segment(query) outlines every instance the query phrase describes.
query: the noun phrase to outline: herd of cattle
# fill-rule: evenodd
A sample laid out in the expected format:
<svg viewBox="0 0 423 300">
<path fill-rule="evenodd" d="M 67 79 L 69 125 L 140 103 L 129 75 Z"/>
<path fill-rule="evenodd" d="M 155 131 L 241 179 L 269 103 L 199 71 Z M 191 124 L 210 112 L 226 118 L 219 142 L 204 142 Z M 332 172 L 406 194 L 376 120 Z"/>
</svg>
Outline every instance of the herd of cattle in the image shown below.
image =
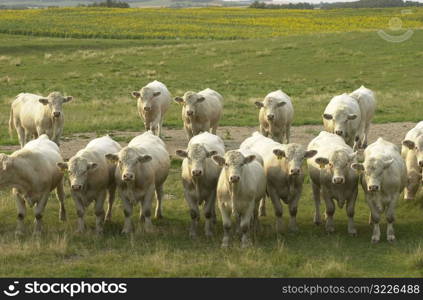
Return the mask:
<svg viewBox="0 0 423 300">
<path fill-rule="evenodd" d="M 367 140 L 370 124 L 376 109 L 376 101 L 372 91 L 362 86 L 354 92 L 334 97 L 327 106 L 323 114 L 324 130 L 306 146 L 290 142 L 290 132 L 294 111 L 290 98 L 280 90 L 268 94 L 263 101 L 254 103 L 260 110 L 259 115 L 260 131 L 243 141 L 238 150 L 225 151 L 225 145 L 216 132 L 223 109 L 223 96 L 209 88 L 197 93 L 189 91 L 173 100 L 182 106 L 182 118 L 188 141 L 188 148 L 177 150 L 176 154 L 182 158 L 182 182 L 192 221 L 190 235 L 196 237 L 200 216 L 200 205 L 204 206 L 205 234 L 211 237 L 216 219 L 215 207 L 216 199 L 222 217 L 224 233 L 222 247 L 229 246 L 232 218 L 236 218 L 238 229 L 242 235 L 242 247 L 251 245 L 250 232 L 258 227 L 259 216 L 265 215 L 265 197 L 269 196 L 274 207 L 277 231 L 282 229 L 283 202 L 288 205 L 290 217 L 289 230 L 297 231 L 296 214 L 305 176 L 303 162 L 307 162 L 315 204 L 314 223 L 321 224 L 320 203 L 323 197 L 326 209 L 326 232 L 334 232 L 335 200 L 340 208 L 345 206 L 348 218 L 348 234 L 357 235 L 353 216 L 360 181 L 370 210 L 370 222 L 373 226 L 372 242 L 379 242 L 381 233 L 379 225 L 382 213 L 387 217 L 387 241 L 395 241 L 394 226 L 396 202 L 403 190 L 405 199 L 414 199 L 422 179 L 423 157 L 423 121 L 407 133 L 403 142 L 401 154 L 397 146 L 381 138 L 367 146 Z M 162 214 L 163 187 L 169 172 L 171 158 L 161 137 L 164 116 L 173 98 L 164 84 L 155 80 L 131 95 L 137 99 L 139 113 L 144 121 L 146 132 L 132 139 L 126 147 L 122 147 L 108 135 L 91 140 L 87 146 L 65 163 L 58 147 L 64 123 L 62 104 L 72 100 L 71 96 L 65 97 L 55 91 L 47 97 L 23 93 L 18 95 L 11 105 L 9 129 L 16 128 L 21 148 L 10 155 L 0 154 L 0 187 L 11 187 L 18 209 L 17 234 L 23 234 L 26 203 L 35 209 L 35 233 L 41 232 L 42 215 L 51 191 L 55 190 L 60 203 L 60 220 L 66 220 L 64 182 L 64 173 L 67 172 L 78 218 L 78 232 L 85 231 L 84 216 L 86 207 L 94 201 L 96 220 L 96 231 L 102 234 L 104 221 L 110 219 L 116 188 L 122 201 L 125 219 L 122 232 L 127 233 L 133 231 L 131 219 L 134 204 L 140 203 L 141 209 L 140 217 L 146 231 L 152 231 L 151 213 L 154 196 L 158 199 L 154 217 L 160 218 Z M 107 214 L 103 207 L 107 198 L 108 202 Z"/>
</svg>

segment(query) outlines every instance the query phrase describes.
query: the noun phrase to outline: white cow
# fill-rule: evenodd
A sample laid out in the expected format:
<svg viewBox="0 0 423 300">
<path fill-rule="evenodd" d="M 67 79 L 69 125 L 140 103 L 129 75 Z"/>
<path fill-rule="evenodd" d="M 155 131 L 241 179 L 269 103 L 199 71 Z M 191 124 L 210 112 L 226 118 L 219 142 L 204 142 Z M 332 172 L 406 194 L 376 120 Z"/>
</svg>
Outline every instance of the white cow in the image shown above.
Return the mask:
<svg viewBox="0 0 423 300">
<path fill-rule="evenodd" d="M 405 138 L 402 143 L 402 149 L 401 153 L 406 163 L 408 183 L 404 191 L 404 198 L 408 200 L 414 199 L 416 195 L 422 180 L 423 160 L 423 121 L 421 121 L 412 129 L 406 134 Z"/>
<path fill-rule="evenodd" d="M 212 235 L 211 224 L 213 219 L 215 219 L 215 206 L 217 182 L 220 174 L 221 168 L 215 164 L 211 158 L 214 154 L 223 156 L 225 152 L 224 144 L 221 138 L 208 132 L 205 132 L 193 137 L 190 141 L 186 150 L 177 150 L 176 154 L 183 158 L 182 169 L 182 181 L 184 188 L 184 195 L 190 209 L 192 223 L 190 233 L 190 237 L 196 237 L 198 224 L 200 218 L 199 205 L 204 204 L 204 213 L 206 221 L 205 226 L 205 233 L 208 237 Z"/>
<path fill-rule="evenodd" d="M 104 155 L 110 153 L 118 153 L 122 147 L 109 136 L 104 136 L 90 141 L 87 146 L 70 159 L 68 163 L 64 162 L 57 163 L 58 167 L 64 171 L 68 169 L 72 196 L 75 203 L 78 219 L 78 232 L 83 232 L 85 228 L 84 216 L 85 210 L 93 200 L 95 202 L 96 228 L 97 233 L 102 233 L 104 220 L 111 220 L 111 213 L 115 195 L 116 186 L 114 178 L 115 170 L 116 165 L 108 163 Z M 108 200 L 108 210 L 105 218 L 104 205 L 107 196 Z"/>
<path fill-rule="evenodd" d="M 289 143 L 290 139 L 290 130 L 294 115 L 294 109 L 290 97 L 280 90 L 268 93 L 263 102 L 256 101 L 255 104 L 260 110 L 259 114 L 260 132 L 266 137 L 270 135 L 271 138 L 276 141 L 282 143 L 284 142 L 284 137 L 286 137 L 286 143 Z"/>
<path fill-rule="evenodd" d="M 12 191 L 16 201 L 18 212 L 18 224 L 16 233 L 20 235 L 24 233 L 24 221 L 26 214 L 26 203 L 33 208 L 34 205 L 35 223 L 35 228 L 34 233 L 39 234 L 42 228 L 42 221 L 43 213 L 51 191 L 56 190 L 56 194 L 60 203 L 60 218 L 63 222 L 66 218 L 64 202 L 65 196 L 63 186 L 63 173 L 58 170 L 56 164 L 63 161 L 58 146 L 53 142 L 48 139 L 47 135 L 43 134 L 36 139 L 27 143 L 22 149 L 16 151 L 10 155 L 0 154 L 0 187 L 13 187 Z"/>
<path fill-rule="evenodd" d="M 345 203 L 348 219 L 348 233 L 355 236 L 357 233 L 354 222 L 355 205 L 358 191 L 358 175 L 349 167 L 356 156 L 351 147 L 346 144 L 342 137 L 334 134 L 323 131 L 309 143 L 308 150 L 317 150 L 315 157 L 308 159 L 307 162 L 312 185 L 313 195 L 315 203 L 315 214 L 314 221 L 316 225 L 321 224 L 320 205 L 320 197 L 322 196 L 326 205 L 326 230 L 329 234 L 335 230 L 333 217 L 335 212 L 335 208 L 334 199 L 338 202 L 339 209 L 344 207 Z"/>
<path fill-rule="evenodd" d="M 147 131 L 150 130 L 155 134 L 161 136 L 162 131 L 162 127 L 165 115 L 172 100 L 172 97 L 166 86 L 162 83 L 156 80 L 149 83 L 145 86 L 139 91 L 134 91 L 131 93 L 133 97 L 137 99 L 138 112 L 140 116 L 144 121 L 145 128 Z"/>
<path fill-rule="evenodd" d="M 231 223 L 231 215 L 233 214 L 239 218 L 242 235 L 242 247 L 246 247 L 251 244 L 249 235 L 251 226 L 258 221 L 258 207 L 259 201 L 266 195 L 266 178 L 262 164 L 256 160 L 256 155 L 247 154 L 241 150 L 230 150 L 223 157 L 215 154 L 212 158 L 222 169 L 218 182 L 217 189 L 217 196 L 219 207 L 222 217 L 224 232 L 222 247 L 228 247 L 230 237 Z"/>
<path fill-rule="evenodd" d="M 13 102 L 11 108 L 9 123 L 9 131 L 11 135 L 14 127 L 16 129 L 21 147 L 21 148 L 29 141 L 43 134 L 47 134 L 50 139 L 59 145 L 64 123 L 64 115 L 62 107 L 62 104 L 70 101 L 74 98 L 71 96 L 64 97 L 58 92 L 52 92 L 47 97 L 26 93 L 19 94 Z"/>
<path fill-rule="evenodd" d="M 141 210 L 140 217 L 145 223 L 145 231 L 153 231 L 153 225 L 151 221 L 151 208 L 154 195 L 156 193 L 157 203 L 155 214 L 156 219 L 162 217 L 161 208 L 163 196 L 164 196 L 163 185 L 169 173 L 170 163 L 169 154 L 166 149 L 164 142 L 150 131 L 149 131 L 132 139 L 129 144 L 117 153 L 112 153 L 106 154 L 106 158 L 117 165 L 115 173 L 115 178 L 119 194 L 123 202 L 125 218 L 123 233 L 130 233 L 132 230 L 132 224 L 131 220 L 133 205 L 137 203 L 141 203 Z"/>
<path fill-rule="evenodd" d="M 193 136 L 203 132 L 210 131 L 211 133 L 216 134 L 218 124 L 222 114 L 223 108 L 223 97 L 217 92 L 209 88 L 197 93 L 190 91 L 186 92 L 183 97 L 177 97 L 173 100 L 178 103 L 183 105 L 182 112 L 182 119 L 184 123 L 184 129 L 189 141 Z"/>
<path fill-rule="evenodd" d="M 371 242 L 376 243 L 380 241 L 380 227 L 379 225 L 381 214 L 385 212 L 387 223 L 387 240 L 391 242 L 395 240 L 395 235 L 393 225 L 395 218 L 395 207 L 400 194 L 406 185 L 407 178 L 405 162 L 401 156 L 397 146 L 379 137 L 377 141 L 369 145 L 364 152 L 364 163 L 353 163 L 351 167 L 359 171 L 365 171 L 361 178 L 361 182 L 371 213 L 370 220 L 374 227 Z"/>
<path fill-rule="evenodd" d="M 295 143 L 287 144 L 281 144 L 256 132 L 252 136 L 248 138 L 241 144 L 240 149 L 248 149 L 257 153 L 263 158 L 264 164 L 264 169 L 267 180 L 267 193 L 272 201 L 277 219 L 277 230 L 282 231 L 282 221 L 283 209 L 281 200 L 289 206 L 290 217 L 289 229 L 296 232 L 298 228 L 296 221 L 298 202 L 301 197 L 304 178 L 303 163 L 305 159 L 313 157 L 318 151 L 312 150 L 307 151 L 304 146 Z M 260 204 L 261 215 L 264 215 L 264 197 Z"/>
</svg>

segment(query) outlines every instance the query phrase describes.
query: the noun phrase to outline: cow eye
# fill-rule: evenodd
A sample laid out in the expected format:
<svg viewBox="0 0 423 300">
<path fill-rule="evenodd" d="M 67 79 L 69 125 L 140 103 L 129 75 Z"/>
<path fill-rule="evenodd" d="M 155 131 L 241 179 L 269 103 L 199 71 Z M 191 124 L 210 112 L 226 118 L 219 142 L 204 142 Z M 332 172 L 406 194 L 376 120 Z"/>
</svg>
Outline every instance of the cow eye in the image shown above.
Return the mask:
<svg viewBox="0 0 423 300">
<path fill-rule="evenodd" d="M 329 163 L 329 167 L 332 168 L 333 168 L 333 164 L 331 163 Z"/>
<path fill-rule="evenodd" d="M 229 164 L 227 163 L 223 164 L 226 166 L 224 167 L 229 167 Z"/>
</svg>

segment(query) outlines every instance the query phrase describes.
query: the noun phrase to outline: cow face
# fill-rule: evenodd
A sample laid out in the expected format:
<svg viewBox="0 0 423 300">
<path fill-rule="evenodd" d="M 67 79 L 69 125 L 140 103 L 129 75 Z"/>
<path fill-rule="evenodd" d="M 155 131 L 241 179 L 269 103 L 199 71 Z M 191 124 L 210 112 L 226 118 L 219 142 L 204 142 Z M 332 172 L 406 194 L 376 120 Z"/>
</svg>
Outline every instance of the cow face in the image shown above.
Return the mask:
<svg viewBox="0 0 423 300">
<path fill-rule="evenodd" d="M 40 98 L 39 101 L 42 104 L 49 107 L 51 112 L 51 116 L 53 119 L 57 119 L 63 116 L 63 111 L 62 107 L 63 103 L 65 103 L 73 100 L 72 96 L 63 97 L 60 92 L 53 92 L 49 94 L 47 98 Z"/>
<path fill-rule="evenodd" d="M 127 182 L 133 182 L 135 179 L 136 171 L 139 164 L 145 163 L 151 161 L 152 157 L 147 154 L 141 154 L 136 150 L 130 147 L 125 147 L 117 154 L 106 154 L 105 156 L 110 162 L 115 163 L 120 171 L 121 176 L 121 180 Z"/>
<path fill-rule="evenodd" d="M 224 157 L 217 155 L 215 155 L 212 157 L 216 164 L 222 167 L 224 167 L 226 179 L 229 183 L 234 185 L 238 184 L 242 177 L 243 170 L 245 165 L 250 163 L 255 160 L 256 156 L 254 155 L 250 155 L 246 157 L 240 152 L 236 150 L 231 150 L 226 153 Z"/>
<path fill-rule="evenodd" d="M 159 96 L 161 95 L 161 91 L 156 91 L 149 87 L 144 87 L 138 92 L 139 91 L 134 91 L 131 93 L 134 98 L 138 99 L 140 106 L 144 113 L 148 113 L 152 111 L 153 107 L 157 101 Z"/>
<path fill-rule="evenodd" d="M 194 178 L 198 178 L 204 175 L 206 166 L 206 159 L 218 153 L 215 151 L 207 151 L 203 145 L 197 144 L 192 144 L 187 151 L 183 150 L 177 150 L 176 153 L 179 156 L 183 158 L 187 158 L 188 167 L 190 171 L 191 176 Z"/>
<path fill-rule="evenodd" d="M 365 160 L 363 164 L 355 163 L 350 166 L 357 171 L 363 171 L 366 184 L 367 184 L 367 190 L 370 192 L 376 192 L 380 191 L 383 179 L 383 175 L 386 169 L 387 169 L 391 166 L 393 162 L 393 158 L 369 158 L 371 159 Z"/>
<path fill-rule="evenodd" d="M 417 162 L 420 168 L 423 168 L 423 136 L 418 136 L 414 141 L 410 140 L 404 140 L 402 143 L 404 146 L 408 148 L 415 153 Z"/>
<path fill-rule="evenodd" d="M 198 105 L 206 100 L 204 96 L 201 95 L 194 92 L 186 92 L 183 97 L 184 98 L 178 97 L 177 97 L 173 100 L 176 102 L 183 105 L 185 109 L 185 117 L 190 118 L 191 118 L 195 117 L 198 111 Z"/>
<path fill-rule="evenodd" d="M 334 184 L 345 184 L 347 175 L 350 169 L 349 169 L 351 164 L 356 157 L 356 153 L 351 154 L 344 150 L 338 150 L 333 152 L 329 158 L 317 157 L 314 161 L 322 167 L 326 168 L 330 173 L 332 178 L 331 181 Z"/>
<path fill-rule="evenodd" d="M 304 159 L 312 158 L 317 152 L 316 150 L 312 150 L 306 151 L 303 145 L 295 144 L 288 144 L 281 148 L 277 148 L 273 149 L 274 155 L 279 159 L 284 159 L 287 164 L 288 168 L 288 175 L 292 176 L 296 176 L 301 175 L 302 170 L 302 166 Z"/>
<path fill-rule="evenodd" d="M 57 163 L 57 166 L 63 171 L 68 170 L 69 177 L 71 189 L 74 191 L 81 191 L 85 189 L 87 183 L 88 177 L 89 172 L 95 171 L 99 165 L 94 162 L 89 162 L 87 159 L 79 157 L 74 157 L 69 160 L 69 163 L 61 162 Z"/>
<path fill-rule="evenodd" d="M 275 120 L 277 113 L 279 109 L 286 105 L 286 102 L 281 100 L 270 97 L 266 97 L 263 102 L 255 102 L 256 107 L 260 109 L 263 109 L 265 117 L 267 121 L 272 122 Z"/>
<path fill-rule="evenodd" d="M 340 109 L 333 114 L 326 114 L 328 113 L 323 114 L 323 118 L 329 121 L 331 120 L 333 122 L 334 128 L 334 133 L 344 138 L 344 139 L 348 138 L 348 123 L 353 120 L 357 118 L 357 114 L 350 114 L 345 111 L 346 110 Z"/>
</svg>

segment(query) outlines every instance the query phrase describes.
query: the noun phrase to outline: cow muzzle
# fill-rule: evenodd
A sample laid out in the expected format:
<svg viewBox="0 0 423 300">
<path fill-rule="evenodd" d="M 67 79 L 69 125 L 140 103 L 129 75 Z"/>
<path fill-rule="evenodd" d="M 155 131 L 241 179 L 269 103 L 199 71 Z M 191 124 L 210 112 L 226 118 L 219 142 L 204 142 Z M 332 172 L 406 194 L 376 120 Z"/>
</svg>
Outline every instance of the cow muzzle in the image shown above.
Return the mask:
<svg viewBox="0 0 423 300">
<path fill-rule="evenodd" d="M 135 175 L 132 173 L 124 173 L 122 177 L 122 180 L 125 181 L 133 181 L 135 179 Z"/>
<path fill-rule="evenodd" d="M 343 136 L 344 132 L 341 130 L 335 130 L 335 134 L 339 136 Z"/>
<path fill-rule="evenodd" d="M 53 118 L 59 118 L 61 114 L 60 112 L 53 112 Z"/>
<path fill-rule="evenodd" d="M 380 190 L 380 186 L 376 185 L 369 185 L 368 187 L 368 191 L 372 192 L 376 192 Z"/>
<path fill-rule="evenodd" d="M 71 189 L 75 191 L 79 191 L 82 190 L 82 185 L 78 184 L 72 184 L 71 187 Z"/>
<path fill-rule="evenodd" d="M 192 172 L 191 172 L 193 177 L 198 177 L 202 175 L 203 173 L 203 171 L 201 170 L 192 170 Z"/>
<path fill-rule="evenodd" d="M 147 112 L 151 111 L 151 107 L 147 107 L 147 106 L 143 108 L 145 112 Z"/>
<path fill-rule="evenodd" d="M 300 169 L 298 168 L 294 168 L 290 169 L 290 175 L 295 176 L 301 175 L 300 174 Z"/>
<path fill-rule="evenodd" d="M 190 117 L 194 115 L 194 111 L 190 110 L 189 109 L 186 113 L 188 117 Z"/>
<path fill-rule="evenodd" d="M 343 177 L 334 177 L 332 181 L 334 184 L 344 184 L 345 182 L 345 178 Z"/>
<path fill-rule="evenodd" d="M 423 168 L 423 160 L 421 160 L 419 161 L 418 162 L 419 167 Z"/>
<path fill-rule="evenodd" d="M 273 121 L 275 118 L 274 114 L 268 114 L 267 117 L 268 122 L 269 121 Z"/>
<path fill-rule="evenodd" d="M 231 175 L 229 179 L 230 183 L 238 183 L 240 180 L 240 176 L 236 175 Z"/>
</svg>

